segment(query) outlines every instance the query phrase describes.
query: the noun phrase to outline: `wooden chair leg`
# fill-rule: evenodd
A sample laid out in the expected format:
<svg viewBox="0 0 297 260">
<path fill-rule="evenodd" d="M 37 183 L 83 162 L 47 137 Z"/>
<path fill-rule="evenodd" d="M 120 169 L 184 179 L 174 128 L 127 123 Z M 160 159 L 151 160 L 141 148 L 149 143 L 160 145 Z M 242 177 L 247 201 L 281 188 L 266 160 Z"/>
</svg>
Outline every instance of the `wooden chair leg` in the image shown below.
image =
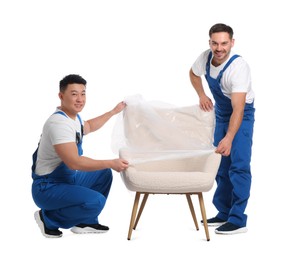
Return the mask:
<svg viewBox="0 0 297 260">
<path fill-rule="evenodd" d="M 138 207 L 139 200 L 140 196 L 140 193 L 138 192 L 136 192 L 135 196 L 134 203 L 131 216 L 129 229 L 128 234 L 128 238 L 126 239 L 130 240 L 134 223 L 135 220 Z"/>
<path fill-rule="evenodd" d="M 137 215 L 135 223 L 133 229 L 135 230 L 137 225 L 142 213 L 147 200 L 149 195 L 148 193 L 145 193 L 141 203 L 140 208 Z"/>
<path fill-rule="evenodd" d="M 199 201 L 201 212 L 204 227 L 207 240 L 208 242 L 210 239 L 209 232 L 207 222 L 206 212 L 205 208 L 204 203 L 202 192 L 199 192 L 198 195 Z"/>
<path fill-rule="evenodd" d="M 196 229 L 197 230 L 199 230 L 199 228 L 195 212 L 191 198 L 191 195 L 190 194 L 186 194 L 186 196 L 188 203 L 191 213 L 192 217 L 193 218 Z"/>
</svg>

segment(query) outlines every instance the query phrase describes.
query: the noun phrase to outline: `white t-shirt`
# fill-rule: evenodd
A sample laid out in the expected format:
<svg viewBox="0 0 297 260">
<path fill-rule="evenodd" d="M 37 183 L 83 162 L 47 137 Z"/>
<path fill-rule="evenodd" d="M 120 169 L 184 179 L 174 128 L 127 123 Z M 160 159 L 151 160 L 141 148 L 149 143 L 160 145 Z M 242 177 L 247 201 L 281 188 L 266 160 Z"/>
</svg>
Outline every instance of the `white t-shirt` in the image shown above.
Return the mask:
<svg viewBox="0 0 297 260">
<path fill-rule="evenodd" d="M 81 125 L 79 120 L 76 116 L 76 120 L 74 120 L 69 117 L 64 113 L 67 117 L 63 115 L 59 114 L 55 114 L 51 115 L 45 123 L 43 129 L 38 150 L 36 166 L 35 173 L 40 176 L 45 175 L 50 173 L 62 162 L 60 158 L 55 151 L 54 145 L 59 144 L 71 142 L 76 142 L 76 134 L 77 132 L 81 133 Z M 57 109 L 56 112 L 61 110 Z"/>
<path fill-rule="evenodd" d="M 246 103 L 253 103 L 255 95 L 252 89 L 250 68 L 246 61 L 241 57 L 239 57 L 232 61 L 232 62 L 229 66 L 224 72 L 221 79 L 221 83 L 222 91 L 224 95 L 231 99 L 231 93 L 242 92 L 247 92 L 246 99 Z M 212 50 L 208 49 L 201 54 L 197 59 L 192 66 L 193 73 L 197 76 L 201 76 L 206 74 L 206 65 L 209 53 Z M 228 61 L 235 53 L 231 52 L 229 58 L 222 64 L 216 67 L 210 63 L 210 76 L 216 79 L 220 72 Z"/>
</svg>

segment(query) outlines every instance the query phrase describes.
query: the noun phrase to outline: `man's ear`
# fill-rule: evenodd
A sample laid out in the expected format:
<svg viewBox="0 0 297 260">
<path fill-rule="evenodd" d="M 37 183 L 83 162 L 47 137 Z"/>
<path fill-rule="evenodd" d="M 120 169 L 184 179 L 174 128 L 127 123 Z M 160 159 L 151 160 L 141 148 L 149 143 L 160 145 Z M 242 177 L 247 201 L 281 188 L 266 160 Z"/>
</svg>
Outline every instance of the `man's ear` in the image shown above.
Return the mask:
<svg viewBox="0 0 297 260">
<path fill-rule="evenodd" d="M 234 46 L 235 40 L 236 39 L 232 39 L 231 44 L 232 48 Z"/>
<path fill-rule="evenodd" d="M 60 92 L 58 94 L 60 100 L 64 99 L 63 98 L 63 94 L 64 93 Z"/>
</svg>

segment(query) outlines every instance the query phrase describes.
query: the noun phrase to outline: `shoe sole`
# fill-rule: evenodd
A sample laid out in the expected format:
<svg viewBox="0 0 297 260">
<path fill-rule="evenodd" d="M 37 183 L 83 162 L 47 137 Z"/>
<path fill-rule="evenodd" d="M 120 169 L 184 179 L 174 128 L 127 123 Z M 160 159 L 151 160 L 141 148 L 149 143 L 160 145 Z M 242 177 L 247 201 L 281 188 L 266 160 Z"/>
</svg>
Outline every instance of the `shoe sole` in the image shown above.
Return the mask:
<svg viewBox="0 0 297 260">
<path fill-rule="evenodd" d="M 227 222 L 217 222 L 215 223 L 208 223 L 206 224 L 210 227 L 218 227 L 226 223 Z"/>
<path fill-rule="evenodd" d="M 217 234 L 230 235 L 231 235 L 243 233 L 245 233 L 249 230 L 245 227 L 244 227 L 231 231 L 221 231 L 215 230 L 216 235 Z"/>
<path fill-rule="evenodd" d="M 41 231 L 41 232 L 43 235 L 44 236 L 48 238 L 58 238 L 62 237 L 62 234 L 58 236 L 53 235 L 49 235 L 45 233 L 44 227 L 44 223 L 42 221 L 40 217 L 39 211 L 36 211 L 34 214 L 34 216 L 35 220 L 39 227 Z"/>
<path fill-rule="evenodd" d="M 222 222 L 208 223 L 207 221 L 207 226 L 212 227 L 218 227 L 226 223 L 227 222 Z M 201 224 L 203 225 L 203 221 Z"/>
<path fill-rule="evenodd" d="M 101 233 L 105 233 L 109 230 L 99 230 L 89 227 L 82 228 L 78 227 L 75 227 L 71 228 L 71 231 L 76 234 L 93 234 L 97 233 L 97 234 Z"/>
</svg>

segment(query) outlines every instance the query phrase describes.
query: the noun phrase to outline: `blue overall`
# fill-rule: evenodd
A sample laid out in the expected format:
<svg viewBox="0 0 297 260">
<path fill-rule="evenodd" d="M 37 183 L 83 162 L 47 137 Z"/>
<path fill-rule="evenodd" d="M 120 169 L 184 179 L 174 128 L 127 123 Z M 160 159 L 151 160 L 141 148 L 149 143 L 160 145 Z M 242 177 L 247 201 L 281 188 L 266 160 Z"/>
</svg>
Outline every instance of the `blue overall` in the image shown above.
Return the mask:
<svg viewBox="0 0 297 260">
<path fill-rule="evenodd" d="M 246 103 L 245 106 L 243 119 L 240 127 L 234 138 L 232 145 L 230 156 L 223 156 L 221 162 L 216 179 L 217 187 L 213 199 L 213 203 L 218 211 L 217 217 L 221 219 L 232 223 L 240 227 L 246 227 L 247 215 L 244 214 L 250 194 L 251 180 L 252 179 L 250 167 L 252 147 L 252 141 L 254 121 L 254 113 L 255 111 L 253 103 L 250 104 Z M 210 65 L 212 53 L 210 52 L 206 66 L 206 73 L 205 77 L 215 101 L 215 107 L 216 123 L 214 135 L 214 145 L 218 146 L 219 142 L 223 139 L 227 132 L 232 111 L 231 99 L 225 96 L 222 91 L 220 83 L 223 73 L 234 60 L 240 56 L 236 55 L 233 55 L 221 71 L 216 79 L 212 78 L 210 75 Z"/>
<path fill-rule="evenodd" d="M 66 166 L 63 162 L 52 172 L 46 175 L 42 176 L 35 174 L 36 163 L 38 147 L 33 155 L 32 176 L 33 180 L 32 187 L 32 196 L 35 203 L 41 209 L 44 218 L 45 224 L 48 229 L 69 228 L 81 223 L 88 224 L 98 224 L 98 216 L 104 207 L 112 184 L 112 172 L 109 168 L 102 170 L 87 172 L 72 170 Z M 76 139 L 79 155 L 81 156 L 83 152 L 82 148 L 83 126 L 80 118 L 78 114 L 81 125 L 81 133 L 76 132 Z M 58 111 L 59 114 L 66 116 L 63 112 Z"/>
</svg>

